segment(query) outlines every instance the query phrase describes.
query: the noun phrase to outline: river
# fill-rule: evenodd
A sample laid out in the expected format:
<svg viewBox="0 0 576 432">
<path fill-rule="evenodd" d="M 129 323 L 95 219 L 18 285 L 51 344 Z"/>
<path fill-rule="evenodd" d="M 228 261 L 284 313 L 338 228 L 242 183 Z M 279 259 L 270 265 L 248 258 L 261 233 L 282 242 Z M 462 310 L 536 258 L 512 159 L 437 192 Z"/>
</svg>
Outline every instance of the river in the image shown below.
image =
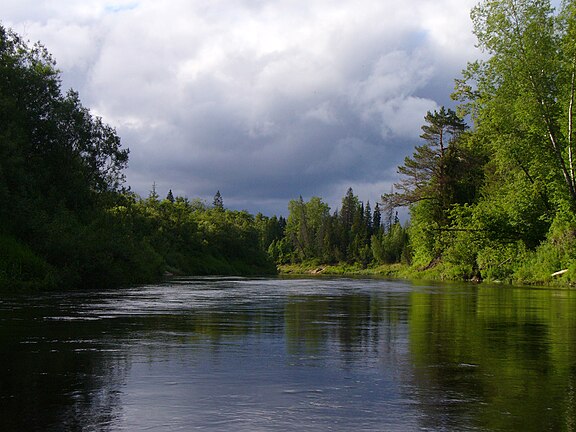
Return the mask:
<svg viewBox="0 0 576 432">
<path fill-rule="evenodd" d="M 576 295 L 569 290 L 339 278 L 283 278 L 261 279 L 227 278 L 182 278 L 168 283 L 117 290 L 10 295 L 0 296 L 0 430 L 5 431 L 489 431 L 576 431 Z"/>
</svg>

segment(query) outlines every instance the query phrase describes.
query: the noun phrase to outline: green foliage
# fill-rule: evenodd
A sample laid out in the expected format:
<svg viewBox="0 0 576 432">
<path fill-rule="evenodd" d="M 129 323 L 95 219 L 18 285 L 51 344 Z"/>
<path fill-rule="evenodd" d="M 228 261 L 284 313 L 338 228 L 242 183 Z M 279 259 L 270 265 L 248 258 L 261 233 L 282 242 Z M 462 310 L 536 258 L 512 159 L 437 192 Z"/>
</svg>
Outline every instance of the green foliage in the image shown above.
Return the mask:
<svg viewBox="0 0 576 432">
<path fill-rule="evenodd" d="M 215 195 L 213 201 L 213 206 L 215 209 L 222 210 L 224 209 L 223 198 L 219 190 L 218 190 Z"/>
<path fill-rule="evenodd" d="M 400 223 L 395 223 L 387 233 L 380 232 L 372 236 L 371 243 L 372 253 L 375 259 L 378 264 L 407 263 L 409 259 L 408 244 L 408 234 L 406 229 L 402 227 Z"/>
<path fill-rule="evenodd" d="M 55 269 L 28 247 L 11 236 L 0 235 L 0 288 L 5 289 L 15 289 L 45 287 L 52 287 L 54 284 Z"/>
<path fill-rule="evenodd" d="M 462 134 L 468 128 L 463 120 L 453 111 L 442 106 L 441 111 L 428 112 L 425 118 L 425 123 L 422 127 L 423 132 L 421 137 L 424 141 L 423 145 L 416 146 L 412 157 L 406 157 L 403 165 L 398 168 L 398 173 L 402 175 L 401 181 L 395 185 L 399 192 L 383 195 L 383 200 L 388 207 L 406 206 L 425 200 L 433 201 L 436 205 L 436 219 L 443 221 L 445 211 L 453 201 L 453 184 L 457 182 L 455 175 L 465 172 L 465 169 L 458 169 L 461 160 L 465 160 L 466 152 L 454 150 Z"/>
<path fill-rule="evenodd" d="M 357 198 L 350 187 L 342 201 L 342 210 L 331 215 L 329 206 L 318 197 L 313 197 L 306 203 L 301 196 L 298 200 L 291 200 L 289 204 L 289 215 L 286 223 L 285 240 L 276 242 L 270 251 L 277 263 L 282 264 L 289 262 L 300 262 L 310 260 L 316 260 L 323 263 L 335 263 L 340 261 L 357 262 L 366 267 L 372 260 L 372 251 L 370 245 L 370 238 L 374 230 L 374 218 L 369 203 L 365 207 Z M 376 221 L 380 225 L 379 212 L 376 217 Z"/>
<path fill-rule="evenodd" d="M 281 239 L 284 237 L 286 225 L 286 221 L 282 216 L 278 217 L 277 216 L 267 217 L 258 212 L 255 218 L 256 227 L 259 233 L 261 249 L 268 250 L 272 243 Z"/>
<path fill-rule="evenodd" d="M 328 205 L 322 202 L 321 198 L 313 197 L 306 203 L 300 196 L 299 200 L 291 200 L 288 206 L 289 212 L 286 225 L 286 235 L 291 243 L 297 259 L 304 260 L 319 256 L 323 245 L 325 231 L 330 209 Z"/>
<path fill-rule="evenodd" d="M 513 243 L 503 244 L 494 242 L 485 245 L 478 250 L 477 259 L 477 263 L 483 279 L 489 281 L 497 281 L 512 282 L 514 279 L 514 274 L 519 263 L 524 262 L 527 258 L 528 251 L 523 242 L 518 241 Z"/>
<path fill-rule="evenodd" d="M 294 251 L 292 247 L 290 240 L 286 237 L 276 240 L 275 240 L 269 245 L 268 252 L 269 255 L 274 262 L 281 265 L 290 263 L 294 261 Z"/>
<path fill-rule="evenodd" d="M 551 227 L 547 239 L 533 251 L 529 253 L 525 260 L 523 260 L 514 275 L 516 280 L 524 282 L 531 282 L 548 283 L 558 277 L 552 275 L 561 270 L 573 268 L 576 261 L 576 224 L 572 216 L 569 220 L 561 216 L 554 221 Z M 564 277 L 569 279 L 574 276 L 572 272 Z"/>
<path fill-rule="evenodd" d="M 279 237 L 271 234 L 263 241 L 252 215 L 224 210 L 220 192 L 216 195 L 214 209 L 209 209 L 200 200 L 191 202 L 169 192 L 165 200 L 160 200 L 155 186 L 144 201 L 123 189 L 124 173 L 128 158 L 128 150 L 122 148 L 116 132 L 82 105 L 76 92 L 61 93 L 59 74 L 51 57 L 41 45 L 28 46 L 17 34 L 0 27 L 0 286 L 22 286 L 86 288 L 93 286 L 110 287 L 159 279 L 166 269 L 189 273 L 204 274 L 211 273 L 234 274 L 274 273 L 275 269 L 261 242 L 270 242 Z"/>
<path fill-rule="evenodd" d="M 473 11 L 472 16 L 479 45 L 491 55 L 485 62 L 470 65 L 457 89 L 456 95 L 474 107 L 478 120 L 478 132 L 485 135 L 492 154 L 497 158 L 507 160 L 510 168 L 519 168 L 534 182 L 540 182 L 547 185 L 548 197 L 554 205 L 561 205 L 564 200 L 572 210 L 576 209 L 576 192 L 575 188 L 572 107 L 574 99 L 573 48 L 574 42 L 570 36 L 573 30 L 574 19 L 572 2 L 565 2 L 560 17 L 555 16 L 549 2 L 542 0 L 482 1 Z M 461 91 L 465 86 L 477 88 L 474 92 Z"/>
<path fill-rule="evenodd" d="M 438 230 L 438 222 L 431 216 L 434 214 L 435 204 L 429 201 L 423 201 L 410 207 L 410 211 L 411 219 L 408 233 L 412 250 L 413 251 L 412 262 L 415 268 L 424 268 L 430 265 L 437 257 L 441 255 L 442 245 L 441 231 Z"/>
<path fill-rule="evenodd" d="M 148 199 L 128 201 L 125 206 L 116 208 L 114 212 L 122 214 L 124 228 L 130 227 L 135 237 L 145 240 L 162 259 L 164 266 L 183 274 L 254 274 L 275 273 L 275 268 L 263 248 L 262 237 L 254 217 L 246 212 L 227 210 L 219 207 L 207 208 L 177 196 L 174 201 L 164 200 L 160 202 Z"/>
</svg>

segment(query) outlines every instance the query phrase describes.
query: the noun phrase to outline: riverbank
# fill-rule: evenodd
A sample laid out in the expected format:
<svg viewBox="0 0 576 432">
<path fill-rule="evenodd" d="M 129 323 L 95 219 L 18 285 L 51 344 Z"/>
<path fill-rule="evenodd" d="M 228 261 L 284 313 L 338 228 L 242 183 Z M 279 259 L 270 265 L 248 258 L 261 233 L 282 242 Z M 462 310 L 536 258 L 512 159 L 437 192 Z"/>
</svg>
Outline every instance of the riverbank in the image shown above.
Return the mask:
<svg viewBox="0 0 576 432">
<path fill-rule="evenodd" d="M 365 276 L 400 279 L 442 281 L 486 283 L 509 285 L 526 285 L 570 288 L 576 286 L 573 273 L 570 268 L 538 279 L 519 279 L 511 278 L 504 280 L 485 278 L 470 278 L 456 266 L 452 266 L 442 263 L 428 269 L 419 269 L 400 263 L 363 267 L 358 264 L 339 263 L 334 265 L 320 264 L 313 262 L 306 262 L 302 263 L 278 265 L 278 271 L 280 275 L 350 276 Z"/>
<path fill-rule="evenodd" d="M 322 264 L 311 262 L 278 265 L 279 274 L 290 275 L 323 275 L 363 276 L 370 276 L 387 277 L 401 279 L 408 279 L 412 278 L 414 272 L 410 270 L 409 266 L 402 264 L 388 264 L 363 268 L 360 264 L 350 264 L 342 263 L 334 265 Z"/>
</svg>

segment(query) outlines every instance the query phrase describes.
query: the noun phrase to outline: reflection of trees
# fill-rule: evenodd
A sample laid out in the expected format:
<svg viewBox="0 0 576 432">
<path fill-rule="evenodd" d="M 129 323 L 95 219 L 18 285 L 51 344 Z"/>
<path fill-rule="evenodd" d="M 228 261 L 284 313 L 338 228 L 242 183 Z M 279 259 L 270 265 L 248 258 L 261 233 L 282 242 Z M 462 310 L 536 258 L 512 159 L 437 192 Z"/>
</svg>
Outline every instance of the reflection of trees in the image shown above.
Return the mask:
<svg viewBox="0 0 576 432">
<path fill-rule="evenodd" d="M 317 296 L 309 296 L 305 297 L 292 297 L 286 304 L 284 310 L 284 320 L 287 349 L 290 354 L 298 354 L 302 353 L 311 354 L 316 354 L 325 349 L 326 347 L 328 328 L 327 324 L 331 318 L 330 305 L 328 301 L 323 297 Z"/>
<path fill-rule="evenodd" d="M 503 431 L 515 430 L 532 431 L 553 431 L 573 430 L 575 406 L 573 396 L 573 386 L 576 381 L 576 358 L 574 350 L 576 333 L 576 299 L 562 297 L 571 295 L 548 290 L 532 290 L 495 287 L 467 288 L 456 287 L 440 292 L 413 292 L 410 319 L 410 346 L 416 395 L 425 411 L 423 426 L 432 428 L 449 427 L 467 417 L 471 424 L 486 430 Z M 476 290 L 471 293 L 463 290 Z"/>
<path fill-rule="evenodd" d="M 289 298 L 284 309 L 285 335 L 289 354 L 313 354 L 329 349 L 333 349 L 340 353 L 346 362 L 363 358 L 367 354 L 390 350 L 393 340 L 398 336 L 393 333 L 396 326 L 402 319 L 402 315 L 406 315 L 406 298 L 382 295 L 373 295 L 357 293 L 339 296 L 294 296 Z"/>
<path fill-rule="evenodd" d="M 141 324 L 140 333 L 148 340 L 169 338 L 177 343 L 186 344 L 197 342 L 209 342 L 216 351 L 222 348 L 222 341 L 239 340 L 264 334 L 272 334 L 285 337 L 288 354 L 316 355 L 326 350 L 334 350 L 344 356 L 348 360 L 355 360 L 370 352 L 388 351 L 397 336 L 394 332 L 398 324 L 407 320 L 407 294 L 396 296 L 379 293 L 371 295 L 366 293 L 356 293 L 345 295 L 295 295 L 280 298 L 269 304 L 254 303 L 230 304 L 220 304 L 206 310 L 198 309 L 186 314 L 149 315 Z"/>
<path fill-rule="evenodd" d="M 128 372 L 128 364 L 119 358 L 113 359 L 103 351 L 108 347 L 99 335 L 110 333 L 110 324 L 102 321 L 92 321 L 79 323 L 72 321 L 43 321 L 44 311 L 36 309 L 11 311 L 9 319 L 5 319 L 0 327 L 0 415 L 0 431 L 24 431 L 99 430 L 112 423 L 119 410 L 118 401 L 123 378 Z"/>
</svg>

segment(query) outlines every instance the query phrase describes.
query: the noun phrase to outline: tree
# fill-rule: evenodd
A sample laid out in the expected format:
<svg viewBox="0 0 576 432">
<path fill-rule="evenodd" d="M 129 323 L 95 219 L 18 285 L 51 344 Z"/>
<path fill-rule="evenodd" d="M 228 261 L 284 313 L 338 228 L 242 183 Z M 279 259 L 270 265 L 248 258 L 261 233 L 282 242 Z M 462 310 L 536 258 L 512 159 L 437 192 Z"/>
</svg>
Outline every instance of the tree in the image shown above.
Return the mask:
<svg viewBox="0 0 576 432">
<path fill-rule="evenodd" d="M 438 217 L 442 217 L 442 214 L 450 204 L 449 186 L 453 179 L 448 176 L 449 172 L 447 168 L 450 150 L 455 144 L 467 127 L 463 120 L 452 110 L 442 107 L 439 111 L 427 112 L 422 130 L 421 138 L 425 141 L 422 145 L 416 147 L 412 157 L 406 157 L 403 165 L 398 168 L 398 173 L 402 175 L 401 181 L 395 184 L 395 188 L 399 191 L 383 195 L 382 199 L 386 208 L 391 209 L 395 207 L 406 206 L 425 200 L 432 200 L 436 202 L 438 209 Z"/>
<path fill-rule="evenodd" d="M 349 187 L 345 196 L 342 200 L 342 206 L 339 214 L 341 223 L 344 229 L 345 230 L 350 231 L 354 222 L 354 218 L 360 204 L 358 197 L 354 195 L 353 188 Z"/>
<path fill-rule="evenodd" d="M 436 111 L 432 112 L 428 111 L 425 117 L 426 124 L 422 126 L 423 133 L 419 136 L 423 139 L 432 147 L 438 147 L 440 157 L 444 156 L 449 144 L 453 143 L 467 127 L 464 121 L 452 110 L 441 107 L 440 111 Z"/>
<path fill-rule="evenodd" d="M 313 197 L 306 203 L 300 195 L 299 200 L 291 200 L 289 203 L 289 214 L 286 225 L 286 235 L 290 240 L 294 248 L 298 253 L 300 259 L 320 258 L 322 254 L 326 222 L 330 215 L 330 207 L 318 197 Z"/>
<path fill-rule="evenodd" d="M 479 61 L 469 64 L 457 86 L 454 96 L 464 103 L 464 108 L 474 116 L 479 134 L 483 134 L 492 154 L 500 161 L 502 173 L 519 170 L 532 185 L 545 184 L 548 190 L 539 196 L 544 201 L 550 198 L 560 207 L 567 207 L 576 212 L 576 182 L 574 170 L 574 105 L 576 74 L 575 4 L 571 1 L 564 1 L 561 13 L 556 17 L 548 0 L 484 0 L 474 8 L 471 14 L 478 43 L 490 56 L 486 61 Z"/>
<path fill-rule="evenodd" d="M 71 90 L 65 94 L 61 91 L 59 73 L 51 56 L 42 45 L 28 46 L 18 35 L 0 26 L 0 137 L 2 144 L 0 151 L 0 199 L 18 199 L 21 204 L 35 202 L 36 211 L 43 207 L 53 208 L 60 205 L 71 210 L 91 214 L 98 202 L 120 191 L 123 186 L 124 178 L 123 169 L 127 166 L 128 150 L 121 147 L 120 139 L 113 128 L 103 123 L 102 119 L 94 116 L 81 103 L 77 93 Z"/>
<path fill-rule="evenodd" d="M 68 208 L 78 210 L 85 208 L 87 212 L 110 192 L 115 193 L 120 189 L 124 181 L 123 169 L 127 166 L 128 150 L 121 148 L 120 140 L 114 129 L 103 123 L 99 117 L 94 117 L 80 102 L 78 94 L 73 91 L 63 94 L 60 87 L 60 77 L 54 61 L 45 48 L 39 44 L 30 47 L 16 34 L 0 26 L 0 138 L 2 142 L 0 153 L 0 197 L 13 199 L 17 196 L 21 203 L 40 195 L 50 202 L 49 206 L 62 205 Z"/>
<path fill-rule="evenodd" d="M 174 197 L 171 189 L 170 189 L 166 197 L 166 201 L 167 200 L 172 203 L 176 202 Z"/>
<path fill-rule="evenodd" d="M 274 241 L 279 241 L 284 237 L 284 233 L 286 222 L 284 218 L 275 216 L 269 217 L 264 216 L 262 213 L 258 213 L 255 218 L 255 222 L 260 234 L 260 238 L 262 249 L 267 250 Z"/>
<path fill-rule="evenodd" d="M 373 233 L 373 216 L 371 208 L 370 203 L 368 200 L 364 211 L 364 222 L 366 226 L 368 235 L 369 238 Z"/>
<path fill-rule="evenodd" d="M 149 206 L 154 207 L 159 203 L 159 200 L 160 196 L 157 191 L 156 185 L 155 181 L 152 185 L 152 189 L 149 192 L 146 202 Z"/>
<path fill-rule="evenodd" d="M 215 195 L 213 201 L 213 205 L 215 209 L 222 210 L 224 209 L 223 200 L 223 199 L 219 190 L 218 190 Z"/>
<path fill-rule="evenodd" d="M 409 230 L 412 246 L 418 264 L 426 266 L 435 261 L 440 257 L 445 249 L 451 222 L 451 209 L 456 205 L 466 204 L 475 199 L 477 191 L 482 183 L 482 167 L 484 162 L 477 151 L 470 148 L 470 134 L 465 134 L 468 125 L 452 110 L 443 107 L 438 111 L 430 112 L 426 114 L 421 136 L 425 143 L 416 147 L 412 157 L 406 157 L 403 165 L 397 169 L 402 178 L 394 187 L 398 190 L 382 196 L 384 207 L 386 211 L 386 239 L 395 232 L 398 239 L 403 237 L 398 234 L 397 221 L 394 217 L 395 207 L 410 206 L 411 223 Z M 382 251 L 374 250 L 375 255 L 382 257 Z M 394 244 L 402 243 L 394 240 Z"/>
<path fill-rule="evenodd" d="M 387 233 L 380 232 L 372 236 L 371 243 L 371 250 L 375 260 L 379 263 L 385 263 L 389 264 L 394 263 L 398 263 L 403 261 L 407 261 L 406 256 L 406 252 L 408 245 L 408 237 L 406 229 L 403 229 L 397 217 Z"/>
<path fill-rule="evenodd" d="M 67 147 L 64 152 L 71 151 L 80 165 L 81 173 L 89 182 L 91 190 L 98 192 L 117 192 L 124 182 L 125 178 L 123 171 L 127 165 L 129 150 L 121 148 L 121 142 L 114 129 L 103 122 L 101 118 L 92 116 L 89 110 L 82 106 L 77 92 L 71 90 L 60 101 L 54 109 L 54 124 L 50 126 L 56 141 Z M 43 128 L 43 134 L 47 130 Z M 62 178 L 62 172 L 58 175 Z"/>
<path fill-rule="evenodd" d="M 377 202 L 374 209 L 373 216 L 373 220 L 372 224 L 373 230 L 375 234 L 382 230 L 382 224 L 380 207 L 378 202 Z"/>
<path fill-rule="evenodd" d="M 363 204 L 360 202 L 356 209 L 350 235 L 350 242 L 348 246 L 348 252 L 347 257 L 349 261 L 353 261 L 362 264 L 365 268 L 372 258 L 370 246 L 370 234 L 371 214 L 367 214 Z"/>
<path fill-rule="evenodd" d="M 361 204 L 358 198 L 354 193 L 350 186 L 342 200 L 342 205 L 337 217 L 336 232 L 336 246 L 339 259 L 352 261 L 354 253 L 363 242 L 360 238 L 356 239 L 361 228 L 365 226 L 363 222 L 364 216 L 364 212 Z"/>
</svg>

